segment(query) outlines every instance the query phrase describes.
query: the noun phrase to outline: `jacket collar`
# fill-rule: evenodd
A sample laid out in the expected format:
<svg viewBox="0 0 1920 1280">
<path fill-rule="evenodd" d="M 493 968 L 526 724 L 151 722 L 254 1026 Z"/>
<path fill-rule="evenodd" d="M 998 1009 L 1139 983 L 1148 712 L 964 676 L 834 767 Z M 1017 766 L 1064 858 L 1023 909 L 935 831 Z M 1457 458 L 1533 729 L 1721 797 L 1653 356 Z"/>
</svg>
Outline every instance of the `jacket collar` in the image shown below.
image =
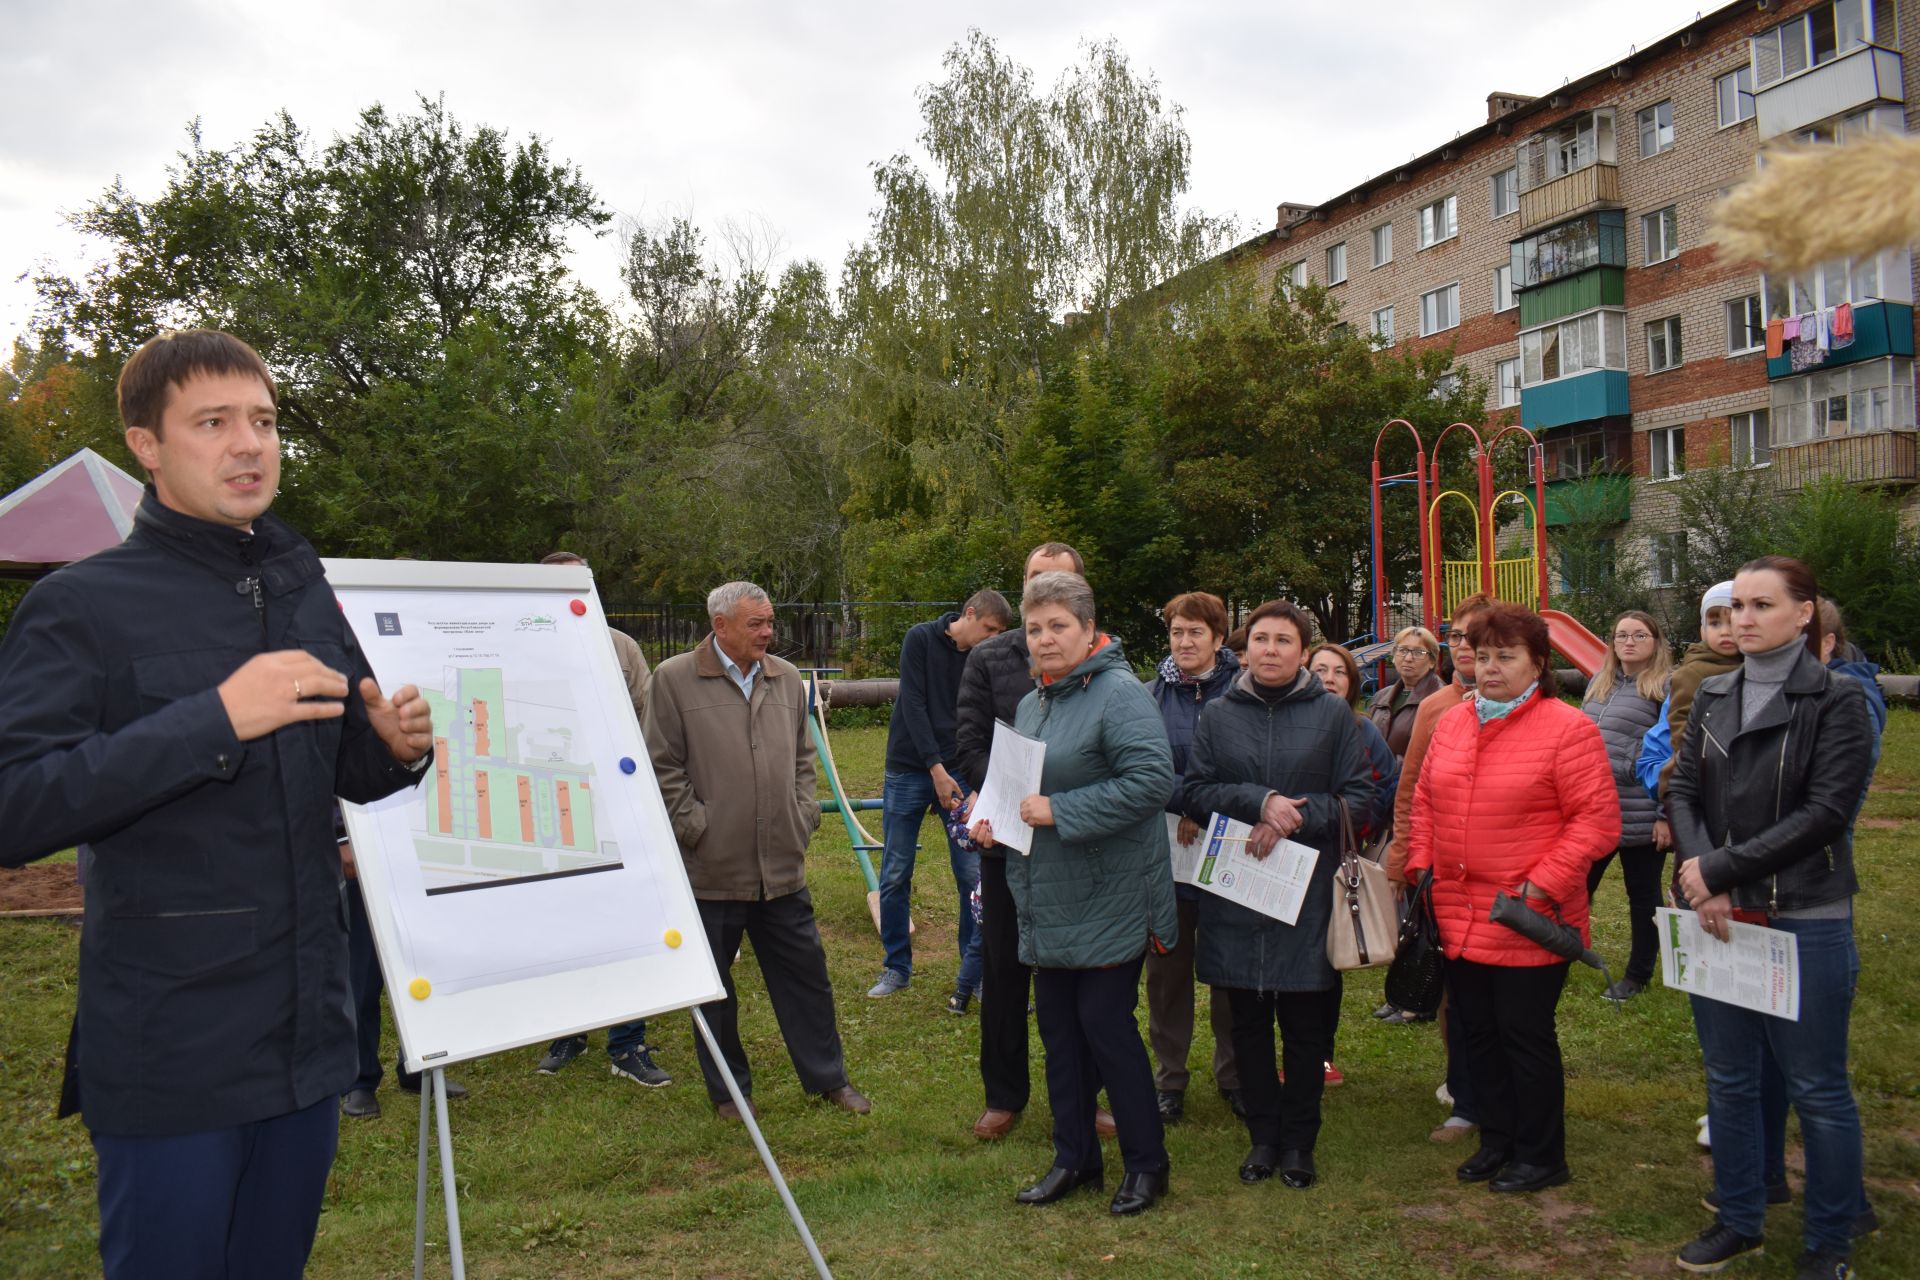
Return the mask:
<svg viewBox="0 0 1920 1280">
<path fill-rule="evenodd" d="M 1829 672 L 1812 653 L 1803 647 L 1798 654 L 1779 695 L 1766 704 L 1752 723 L 1744 723 L 1744 666 L 1735 666 L 1731 671 L 1710 678 L 1702 683 L 1700 690 L 1721 696 L 1724 706 L 1708 709 L 1725 717 L 1723 722 L 1732 724 L 1728 739 L 1750 731 L 1754 732 L 1786 724 L 1791 719 L 1792 709 L 1789 699 L 1822 692 L 1828 686 Z"/>
<path fill-rule="evenodd" d="M 1409 688 L 1410 702 L 1422 700 L 1444 687 L 1444 682 L 1440 679 L 1436 669 Z M 1390 705 L 1396 693 L 1404 683 L 1397 679 L 1379 689 L 1369 703 L 1370 707 L 1385 707 Z"/>
<path fill-rule="evenodd" d="M 1042 698 L 1064 696 L 1087 687 L 1095 676 L 1110 668 L 1125 666 L 1120 639 L 1102 632 L 1095 648 L 1063 677 L 1054 679 L 1035 674 L 1034 683 Z"/>
<path fill-rule="evenodd" d="M 165 505 L 149 483 L 135 512 L 135 531 L 160 548 L 202 566 L 239 587 L 256 577 L 270 595 L 286 595 L 325 574 L 315 550 L 285 522 L 267 513 L 255 519 L 251 532 L 190 517 Z"/>
<path fill-rule="evenodd" d="M 699 642 L 694 651 L 695 674 L 702 678 L 725 678 L 727 674 L 725 666 L 717 649 L 715 635 L 711 631 Z M 761 662 L 759 671 L 755 679 L 777 678 L 783 674 L 770 651 Z"/>
<path fill-rule="evenodd" d="M 1305 699 L 1326 692 L 1324 684 L 1303 663 L 1290 687 L 1276 702 L 1288 703 Z M 1226 696 L 1231 699 L 1258 704 L 1269 702 L 1256 688 L 1251 665 L 1241 667 L 1233 679 Z"/>
</svg>

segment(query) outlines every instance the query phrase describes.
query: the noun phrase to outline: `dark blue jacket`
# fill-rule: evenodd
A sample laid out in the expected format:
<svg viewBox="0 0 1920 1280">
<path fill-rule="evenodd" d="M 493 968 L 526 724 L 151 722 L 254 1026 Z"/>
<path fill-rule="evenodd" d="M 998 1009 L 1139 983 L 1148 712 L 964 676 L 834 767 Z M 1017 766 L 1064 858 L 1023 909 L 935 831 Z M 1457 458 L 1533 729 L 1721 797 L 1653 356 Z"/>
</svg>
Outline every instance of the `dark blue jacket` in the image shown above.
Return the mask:
<svg viewBox="0 0 1920 1280">
<path fill-rule="evenodd" d="M 899 663 L 899 687 L 890 718 L 884 768 L 895 773 L 928 773 L 935 765 L 944 764 L 957 780 L 960 776 L 955 743 L 956 705 L 967 657 L 946 632 L 949 626 L 963 616 L 957 611 L 911 627 L 903 640 Z"/>
<path fill-rule="evenodd" d="M 1355 718 L 1362 741 L 1368 777 L 1373 789 L 1373 801 L 1363 810 L 1355 809 L 1352 815 L 1357 827 L 1356 834 L 1365 840 L 1371 840 L 1388 830 L 1393 824 L 1395 798 L 1403 761 L 1393 753 L 1386 737 L 1372 720 L 1363 714 L 1356 713 Z"/>
<path fill-rule="evenodd" d="M 1185 815 L 1185 776 L 1189 750 L 1195 727 L 1205 705 L 1225 692 L 1241 667 L 1231 651 L 1222 647 L 1214 670 L 1204 681 L 1181 683 L 1166 679 L 1167 661 L 1163 661 L 1148 690 L 1159 710 L 1172 753 L 1175 776 L 1173 793 L 1166 807 L 1167 812 Z M 1182 901 L 1197 901 L 1202 891 L 1192 885 L 1176 884 L 1176 897 Z M 1204 827 L 1204 816 L 1199 820 Z"/>
<path fill-rule="evenodd" d="M 1189 817 L 1217 813 L 1250 824 L 1259 823 L 1266 796 L 1275 792 L 1306 800 L 1304 825 L 1291 839 L 1321 851 L 1297 921 L 1292 926 L 1207 892 L 1200 898 L 1196 945 L 1196 975 L 1206 984 L 1267 992 L 1328 990 L 1337 979 L 1326 953 L 1333 878 L 1339 863 L 1338 803 L 1342 799 L 1355 817 L 1365 813 L 1375 797 L 1355 713 L 1303 667 L 1292 686 L 1271 701 L 1253 688 L 1251 672 L 1244 669 L 1225 696 L 1208 705 L 1197 726 L 1188 761 L 1187 792 Z"/>
<path fill-rule="evenodd" d="M 247 1123 L 300 1109 L 347 1088 L 356 1076 L 355 1030 L 348 981 L 347 909 L 334 830 L 335 796 L 367 803 L 412 785 L 420 775 L 397 764 L 372 728 L 356 685 L 371 672 L 309 545 L 280 520 L 261 516 L 252 535 L 171 512 L 148 489 L 127 542 L 50 575 L 25 596 L 0 646 L 0 860 L 15 866 L 86 841 L 92 848 L 80 958 L 77 1034 L 69 1067 L 89 1129 L 115 1135 L 179 1134 Z M 349 678 L 344 716 L 295 723 L 254 741 L 238 741 L 216 687 L 256 653 L 299 647 Z"/>
</svg>

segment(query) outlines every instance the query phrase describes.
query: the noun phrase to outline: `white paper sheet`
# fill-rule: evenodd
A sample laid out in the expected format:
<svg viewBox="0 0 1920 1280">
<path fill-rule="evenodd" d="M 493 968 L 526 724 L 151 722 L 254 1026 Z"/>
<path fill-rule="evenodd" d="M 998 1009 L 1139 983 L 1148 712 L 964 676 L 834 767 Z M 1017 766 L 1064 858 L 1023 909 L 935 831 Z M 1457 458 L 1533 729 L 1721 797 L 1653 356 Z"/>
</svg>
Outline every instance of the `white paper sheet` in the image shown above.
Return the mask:
<svg viewBox="0 0 1920 1280">
<path fill-rule="evenodd" d="M 1045 743 L 1022 735 L 1003 722 L 996 720 L 986 779 L 969 815 L 971 824 L 984 819 L 990 822 L 995 843 L 1016 849 L 1023 854 L 1030 854 L 1033 829 L 1018 816 L 1021 803 L 1026 797 L 1039 793 L 1045 754 Z"/>
<path fill-rule="evenodd" d="M 1289 924 L 1296 924 L 1318 856 L 1318 850 L 1282 838 L 1264 860 L 1254 858 L 1246 841 L 1253 829 L 1247 824 L 1214 813 L 1199 843 L 1201 851 L 1194 883 L 1202 889 Z"/>
<path fill-rule="evenodd" d="M 1728 941 L 1723 942 L 1704 931 L 1694 910 L 1657 909 L 1664 985 L 1668 987 L 1797 1022 L 1799 1007 L 1797 937 L 1789 932 L 1736 921 L 1730 924 Z"/>
<path fill-rule="evenodd" d="M 1196 878 L 1202 857 L 1207 847 L 1204 830 L 1191 844 L 1183 845 L 1179 842 L 1178 830 L 1183 818 L 1179 814 L 1166 814 L 1166 823 L 1173 881 L 1177 884 L 1192 885 L 1196 883 Z"/>
</svg>

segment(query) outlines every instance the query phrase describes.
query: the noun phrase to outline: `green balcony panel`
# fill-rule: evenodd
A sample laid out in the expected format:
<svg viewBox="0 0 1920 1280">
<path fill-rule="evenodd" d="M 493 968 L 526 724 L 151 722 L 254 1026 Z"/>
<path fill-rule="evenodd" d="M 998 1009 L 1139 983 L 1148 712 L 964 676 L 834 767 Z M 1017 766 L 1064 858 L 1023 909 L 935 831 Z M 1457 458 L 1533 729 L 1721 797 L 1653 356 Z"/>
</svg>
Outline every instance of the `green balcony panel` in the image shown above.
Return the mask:
<svg viewBox="0 0 1920 1280">
<path fill-rule="evenodd" d="M 1575 518 L 1598 523 L 1620 523 L 1628 520 L 1631 513 L 1633 490 L 1632 476 L 1619 474 L 1598 474 L 1582 479 L 1549 482 L 1545 494 L 1545 518 L 1548 529 L 1568 524 Z M 1530 515 L 1524 521 L 1526 527 L 1531 527 Z"/>
<path fill-rule="evenodd" d="M 1871 302 L 1854 307 L 1855 340 L 1851 345 L 1830 352 L 1824 362 L 1798 372 L 1806 373 L 1889 356 L 1912 356 L 1915 352 L 1912 308 L 1909 304 L 1886 302 Z M 1794 376 L 1790 355 L 1767 359 L 1767 373 L 1770 380 Z"/>
<path fill-rule="evenodd" d="M 1628 413 L 1628 375 L 1622 370 L 1596 370 L 1523 389 L 1521 395 L 1522 424 L 1532 431 Z"/>
<path fill-rule="evenodd" d="M 1527 289 L 1519 294 L 1520 328 L 1532 328 L 1556 319 L 1601 307 L 1625 305 L 1624 272 L 1621 268 L 1603 266 Z"/>
</svg>

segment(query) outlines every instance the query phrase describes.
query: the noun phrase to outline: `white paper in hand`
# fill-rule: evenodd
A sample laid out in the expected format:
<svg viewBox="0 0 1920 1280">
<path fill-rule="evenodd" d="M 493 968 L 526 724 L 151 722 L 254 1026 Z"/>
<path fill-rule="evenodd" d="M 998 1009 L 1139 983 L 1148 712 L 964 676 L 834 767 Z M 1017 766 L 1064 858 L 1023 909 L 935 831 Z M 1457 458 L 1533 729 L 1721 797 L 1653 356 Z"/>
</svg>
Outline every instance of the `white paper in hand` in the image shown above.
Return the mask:
<svg viewBox="0 0 1920 1280">
<path fill-rule="evenodd" d="M 970 824 L 985 820 L 990 823 L 994 842 L 1030 855 L 1033 829 L 1020 818 L 1020 807 L 1024 798 L 1039 793 L 1045 754 L 1045 743 L 1022 735 L 1003 722 L 996 720 L 986 779 L 969 815 Z"/>
<path fill-rule="evenodd" d="M 1201 854 L 1194 882 L 1202 889 L 1288 924 L 1296 924 L 1318 856 L 1318 850 L 1282 838 L 1264 860 L 1254 858 L 1248 845 L 1252 826 L 1214 813 L 1200 843 Z"/>
<path fill-rule="evenodd" d="M 1166 825 L 1171 861 L 1172 879 L 1176 885 L 1195 885 L 1200 862 L 1207 847 L 1206 832 L 1202 831 L 1190 844 L 1182 845 L 1179 840 L 1179 827 L 1183 819 L 1178 814 L 1166 814 Z"/>
<path fill-rule="evenodd" d="M 1665 986 L 1791 1021 L 1799 1020 L 1799 971 L 1796 934 L 1742 922 L 1731 922 L 1726 943 L 1706 932 L 1694 911 L 1662 908 L 1656 910 Z"/>
</svg>

